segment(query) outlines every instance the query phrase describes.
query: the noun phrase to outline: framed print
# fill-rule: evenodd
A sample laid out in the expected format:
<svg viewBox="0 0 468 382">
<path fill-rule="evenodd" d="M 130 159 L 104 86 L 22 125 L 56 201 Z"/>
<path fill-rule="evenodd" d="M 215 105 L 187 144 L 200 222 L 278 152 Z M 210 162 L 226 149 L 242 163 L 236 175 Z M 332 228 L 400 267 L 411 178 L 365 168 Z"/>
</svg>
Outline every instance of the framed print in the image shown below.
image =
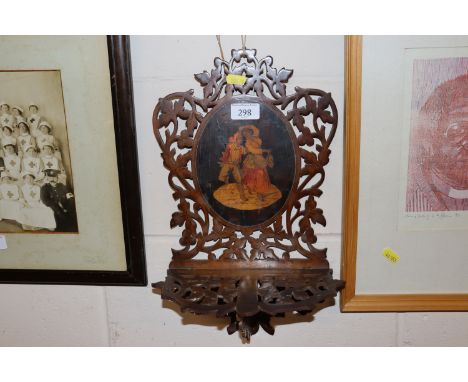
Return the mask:
<svg viewBox="0 0 468 382">
<path fill-rule="evenodd" d="M 346 284 L 341 297 L 341 309 L 345 312 L 386 311 L 468 311 L 468 156 L 468 36 L 349 36 L 346 40 L 346 104 L 345 127 L 345 161 L 342 277 Z"/>
<path fill-rule="evenodd" d="M 2 58 L 0 71 L 0 283 L 86 284 L 103 285 L 147 285 L 134 115 L 129 36 L 9 36 L 0 38 L 0 51 Z"/>
</svg>

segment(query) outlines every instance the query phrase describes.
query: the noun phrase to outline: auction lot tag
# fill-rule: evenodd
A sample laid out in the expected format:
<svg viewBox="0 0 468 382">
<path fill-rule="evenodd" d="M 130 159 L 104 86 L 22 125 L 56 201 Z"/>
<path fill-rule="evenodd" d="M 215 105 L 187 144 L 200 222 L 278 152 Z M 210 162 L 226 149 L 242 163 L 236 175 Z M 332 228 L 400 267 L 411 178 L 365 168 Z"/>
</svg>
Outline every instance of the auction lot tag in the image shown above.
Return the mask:
<svg viewBox="0 0 468 382">
<path fill-rule="evenodd" d="M 6 238 L 4 235 L 0 235 L 0 250 L 2 250 L 7 249 L 7 245 Z"/>
<path fill-rule="evenodd" d="M 390 262 L 395 263 L 399 261 L 400 259 L 399 255 L 396 253 L 390 248 L 384 248 L 382 255 L 387 258 Z"/>
<path fill-rule="evenodd" d="M 247 77 L 243 75 L 229 74 L 226 76 L 226 80 L 228 84 L 240 85 L 244 85 L 247 79 Z"/>
<path fill-rule="evenodd" d="M 260 117 L 260 104 L 256 103 L 235 103 L 231 105 L 231 119 L 236 120 L 258 120 Z"/>
</svg>

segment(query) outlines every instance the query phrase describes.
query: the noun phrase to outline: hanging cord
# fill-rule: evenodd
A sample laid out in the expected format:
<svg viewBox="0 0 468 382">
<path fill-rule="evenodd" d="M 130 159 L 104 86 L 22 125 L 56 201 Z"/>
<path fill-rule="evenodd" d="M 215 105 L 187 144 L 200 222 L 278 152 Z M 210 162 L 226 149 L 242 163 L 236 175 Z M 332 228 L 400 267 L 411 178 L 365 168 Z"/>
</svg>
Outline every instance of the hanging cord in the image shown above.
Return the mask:
<svg viewBox="0 0 468 382">
<path fill-rule="evenodd" d="M 220 35 L 216 35 L 217 40 L 220 50 L 221 57 L 223 61 L 225 60 L 224 57 L 224 55 L 221 43 L 221 39 Z"/>
<path fill-rule="evenodd" d="M 241 40 L 242 48 L 245 52 L 246 48 L 246 40 L 247 36 L 245 35 L 241 35 Z"/>
</svg>

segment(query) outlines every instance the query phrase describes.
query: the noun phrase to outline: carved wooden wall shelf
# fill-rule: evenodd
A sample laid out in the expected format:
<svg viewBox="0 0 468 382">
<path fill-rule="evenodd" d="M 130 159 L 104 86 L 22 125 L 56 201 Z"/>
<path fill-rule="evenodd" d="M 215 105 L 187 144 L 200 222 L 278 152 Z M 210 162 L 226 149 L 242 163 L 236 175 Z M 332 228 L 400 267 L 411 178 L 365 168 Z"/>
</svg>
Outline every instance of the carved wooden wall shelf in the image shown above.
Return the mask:
<svg viewBox="0 0 468 382">
<path fill-rule="evenodd" d="M 183 227 L 179 249 L 172 249 L 172 258 L 165 281 L 152 284 L 164 298 L 179 304 L 182 310 L 198 314 L 212 314 L 230 319 L 228 334 L 238 331 L 246 341 L 261 327 L 270 334 L 275 333 L 269 318 L 291 312 L 307 313 L 331 304 L 343 283 L 333 279 L 326 256 L 326 249 L 315 247 L 317 239 L 313 228 L 314 224 L 327 224 L 323 212 L 317 205 L 325 175 L 324 167 L 329 161 L 331 143 L 336 131 L 338 119 L 336 106 L 330 94 L 321 90 L 296 87 L 293 94 L 287 95 L 286 84 L 294 71 L 273 68 L 273 57 L 257 58 L 255 49 L 232 50 L 229 62 L 216 57 L 212 71 L 196 74 L 195 78 L 203 88 L 203 98 L 195 98 L 193 90 L 171 94 L 159 100 L 153 114 L 153 128 L 156 139 L 161 148 L 164 165 L 169 171 L 169 182 L 179 210 L 172 215 L 171 227 Z M 232 75 L 237 75 L 241 82 L 233 85 Z"/>
</svg>

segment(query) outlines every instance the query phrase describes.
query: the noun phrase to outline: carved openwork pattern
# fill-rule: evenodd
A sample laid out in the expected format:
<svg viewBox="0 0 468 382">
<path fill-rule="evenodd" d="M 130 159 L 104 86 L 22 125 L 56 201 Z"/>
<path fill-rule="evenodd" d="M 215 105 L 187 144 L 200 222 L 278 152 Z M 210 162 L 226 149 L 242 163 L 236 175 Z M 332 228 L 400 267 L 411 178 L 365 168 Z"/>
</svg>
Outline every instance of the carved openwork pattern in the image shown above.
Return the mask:
<svg viewBox="0 0 468 382">
<path fill-rule="evenodd" d="M 318 270 L 314 272 L 296 272 L 296 278 L 293 271 L 290 275 L 286 276 L 265 272 L 256 282 L 255 288 L 257 292 L 257 310 L 273 316 L 284 311 L 295 304 L 295 311 L 311 310 L 311 306 L 322 303 L 329 297 L 334 297 L 336 293 L 335 285 L 341 282 L 332 279 L 332 272 L 328 270 Z M 198 314 L 214 312 L 221 317 L 236 311 L 236 305 L 240 288 L 239 283 L 243 281 L 238 277 L 225 274 L 215 274 L 201 276 L 197 273 L 197 278 L 193 278 L 189 273 L 179 272 L 169 272 L 164 287 L 167 292 L 167 297 L 181 305 L 183 310 Z M 220 289 L 224 292 L 221 298 L 218 292 Z M 333 286 L 329 282 L 333 281 Z"/>
<path fill-rule="evenodd" d="M 329 148 L 337 127 L 337 109 L 330 94 L 321 90 L 296 87 L 293 94 L 287 95 L 286 84 L 292 75 L 292 70 L 274 68 L 272 56 L 257 60 L 255 49 L 241 49 L 230 52 L 232 56 L 229 62 L 218 58 L 214 59 L 214 69 L 194 75 L 203 89 L 203 98 L 196 98 L 193 90 L 171 94 L 159 100 L 153 114 L 154 133 L 161 148 L 164 165 L 169 171 L 169 182 L 179 210 L 172 215 L 171 227 L 184 227 L 180 241 L 181 249 L 173 249 L 173 260 L 191 260 L 198 255 L 210 261 L 245 261 L 246 265 L 254 261 L 265 260 L 288 261 L 294 253 L 326 265 L 326 250 L 314 247 L 317 240 L 313 227 L 314 223 L 325 226 L 326 221 L 322 210 L 317 207 L 317 199 L 323 193 L 320 189 L 325 177 L 324 166 L 328 163 L 331 152 Z M 254 94 L 262 101 L 281 109 L 293 127 L 301 160 L 298 181 L 292 191 L 292 196 L 281 212 L 264 224 L 253 227 L 235 226 L 210 213 L 202 196 L 195 186 L 192 169 L 193 151 L 196 133 L 206 114 L 222 101 L 236 96 Z M 226 74 L 246 75 L 247 79 L 244 85 L 232 85 L 227 83 Z"/>
<path fill-rule="evenodd" d="M 238 330 L 243 330 L 242 335 L 249 337 L 257 332 L 259 325 L 270 334 L 274 334 L 274 329 L 270 324 L 270 316 L 281 316 L 286 312 L 296 311 L 302 314 L 310 313 L 314 309 L 322 307 L 332 303 L 338 289 L 342 287 L 342 281 L 332 279 L 332 271 L 327 268 L 317 270 L 304 270 L 289 271 L 286 275 L 273 271 L 265 271 L 260 274 L 245 275 L 241 277 L 225 272 L 197 273 L 195 278 L 191 271 L 169 270 L 165 283 L 153 284 L 157 288 L 163 290 L 165 298 L 173 301 L 180 305 L 182 310 L 198 314 L 214 314 L 219 317 L 231 316 L 231 325 L 227 328 L 229 335 Z"/>
</svg>

